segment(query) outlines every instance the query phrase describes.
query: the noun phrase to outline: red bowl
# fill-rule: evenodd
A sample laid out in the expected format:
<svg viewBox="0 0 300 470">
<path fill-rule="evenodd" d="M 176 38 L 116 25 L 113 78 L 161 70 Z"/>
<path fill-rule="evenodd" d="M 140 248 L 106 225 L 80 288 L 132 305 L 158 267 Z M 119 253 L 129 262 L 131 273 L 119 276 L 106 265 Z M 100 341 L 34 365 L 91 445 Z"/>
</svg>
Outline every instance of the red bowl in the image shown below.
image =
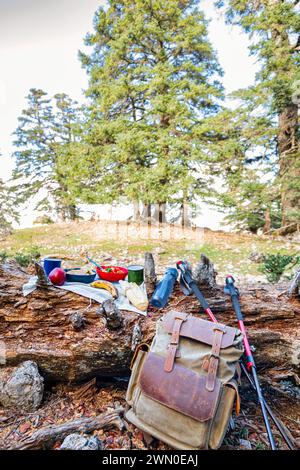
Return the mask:
<svg viewBox="0 0 300 470">
<path fill-rule="evenodd" d="M 117 266 L 105 266 L 101 265 L 102 269 L 111 268 L 117 267 L 123 273 L 118 273 L 102 271 L 98 268 L 96 266 L 96 271 L 100 278 L 108 281 L 115 282 L 125 279 L 129 271 L 125 268 Z"/>
</svg>

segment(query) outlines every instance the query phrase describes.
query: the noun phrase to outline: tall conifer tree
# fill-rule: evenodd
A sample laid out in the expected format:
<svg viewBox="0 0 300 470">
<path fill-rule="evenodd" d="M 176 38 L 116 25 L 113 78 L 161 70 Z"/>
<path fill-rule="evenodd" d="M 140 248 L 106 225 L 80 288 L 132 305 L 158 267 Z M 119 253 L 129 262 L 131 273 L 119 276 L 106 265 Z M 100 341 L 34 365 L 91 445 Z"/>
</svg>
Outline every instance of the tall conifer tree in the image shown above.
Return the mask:
<svg viewBox="0 0 300 470">
<path fill-rule="evenodd" d="M 107 7 L 100 7 L 94 18 L 94 32 L 87 35 L 85 44 L 93 48 L 90 54 L 80 54 L 81 60 L 89 75 L 89 86 L 87 93 L 89 100 L 89 111 L 84 150 L 79 151 L 69 170 L 70 183 L 90 202 L 110 202 L 123 196 L 131 202 L 141 201 L 145 204 L 190 201 L 198 194 L 203 194 L 207 189 L 207 178 L 204 174 L 207 161 L 210 157 L 210 146 L 215 144 L 214 117 L 218 111 L 223 89 L 218 80 L 221 72 L 213 49 L 207 37 L 207 23 L 195 0 L 109 0 Z M 79 167 L 81 171 L 81 179 L 77 175 Z"/>
<path fill-rule="evenodd" d="M 78 121 L 78 114 L 76 106 L 65 94 L 56 95 L 56 111 L 53 107 L 52 101 L 45 92 L 39 89 L 31 89 L 27 97 L 28 107 L 22 111 L 22 115 L 18 118 L 19 124 L 15 132 L 16 138 L 14 142 L 16 149 L 14 153 L 15 163 L 13 178 L 17 183 L 15 187 L 19 198 L 25 202 L 34 196 L 39 195 L 41 190 L 46 191 L 46 196 L 38 201 L 37 210 L 53 211 L 63 220 L 72 220 L 77 216 L 73 198 L 67 187 L 64 173 L 59 167 L 60 157 L 73 142 L 73 131 L 72 126 Z"/>
<path fill-rule="evenodd" d="M 17 201 L 13 190 L 0 179 L 0 236 L 4 235 L 10 231 L 12 227 L 12 222 L 18 222 L 19 218 L 19 214 L 17 208 Z"/>
<path fill-rule="evenodd" d="M 245 90 L 241 90 L 234 95 L 241 99 L 239 111 L 241 123 L 241 136 L 244 140 L 248 155 L 247 162 L 263 162 L 264 166 L 269 165 L 269 172 L 273 177 L 273 188 L 270 192 L 270 184 L 266 184 L 265 201 L 270 194 L 269 207 L 280 195 L 281 201 L 282 226 L 299 220 L 300 212 L 300 148 L 299 131 L 300 77 L 300 4 L 298 0 L 222 0 L 216 3 L 220 8 L 225 7 L 228 22 L 241 26 L 250 37 L 251 43 L 250 51 L 258 60 L 261 65 L 261 69 L 257 75 L 255 85 Z"/>
</svg>

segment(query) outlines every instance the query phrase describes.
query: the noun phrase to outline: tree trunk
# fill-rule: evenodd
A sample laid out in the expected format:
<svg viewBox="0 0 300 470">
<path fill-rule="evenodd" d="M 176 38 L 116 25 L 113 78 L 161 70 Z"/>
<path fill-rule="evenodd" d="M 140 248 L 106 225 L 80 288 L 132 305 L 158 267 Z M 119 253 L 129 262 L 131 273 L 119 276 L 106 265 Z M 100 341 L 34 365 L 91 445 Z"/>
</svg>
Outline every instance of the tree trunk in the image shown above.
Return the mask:
<svg viewBox="0 0 300 470">
<path fill-rule="evenodd" d="M 186 228 L 191 226 L 191 222 L 189 218 L 189 208 L 188 203 L 184 200 L 182 204 L 181 213 L 181 221 L 182 227 L 186 227 Z"/>
<path fill-rule="evenodd" d="M 134 201 L 133 204 L 133 219 L 135 222 L 139 222 L 140 220 L 140 212 L 139 201 Z"/>
<path fill-rule="evenodd" d="M 300 190 L 299 186 L 300 170 L 299 157 L 298 126 L 298 107 L 296 104 L 292 104 L 279 113 L 279 125 L 278 144 L 280 168 L 281 186 L 282 218 L 282 227 L 297 221 L 297 211 L 300 212 Z"/>
<path fill-rule="evenodd" d="M 70 204 L 67 208 L 68 220 L 73 221 L 77 220 L 78 218 L 78 210 L 75 204 Z"/>
<path fill-rule="evenodd" d="M 157 203 L 159 204 L 155 204 L 155 209 L 153 217 L 156 222 L 159 223 L 165 223 L 166 221 L 166 203 Z"/>
<path fill-rule="evenodd" d="M 151 222 L 152 213 L 152 209 L 151 204 L 145 203 L 143 203 L 142 216 L 141 216 L 144 221 Z"/>
<path fill-rule="evenodd" d="M 270 210 L 268 207 L 265 212 L 265 223 L 263 227 L 263 233 L 268 233 L 271 229 L 271 221 Z"/>
<path fill-rule="evenodd" d="M 52 287 L 40 285 L 37 289 L 26 297 L 22 297 L 22 286 L 30 277 L 14 263 L 10 262 L 0 266 L 0 363 L 4 366 L 15 366 L 26 360 L 31 360 L 36 362 L 45 380 L 53 381 L 77 382 L 97 376 L 125 376 L 130 374 L 129 366 L 132 355 L 132 344 L 134 332 L 138 323 L 141 330 L 141 342 L 150 342 L 155 332 L 155 321 L 165 312 L 171 310 L 181 310 L 197 315 L 202 312 L 197 301 L 193 296 L 185 297 L 177 286 L 166 308 L 159 312 L 150 310 L 150 316 L 144 317 L 132 312 L 121 311 L 123 326 L 115 330 L 110 330 L 106 327 L 104 317 L 99 313 L 99 304 L 78 295 Z M 288 286 L 260 285 L 242 286 L 240 300 L 250 341 L 255 347 L 255 357 L 261 372 L 273 378 L 287 376 L 299 381 L 300 363 L 300 306 L 299 297 L 290 298 L 286 295 L 277 296 Z M 221 287 L 202 286 L 203 292 L 219 321 L 236 327 L 236 321 L 229 297 L 224 294 Z M 70 316 L 79 311 L 85 319 L 85 327 L 77 331 L 73 327 Z"/>
</svg>

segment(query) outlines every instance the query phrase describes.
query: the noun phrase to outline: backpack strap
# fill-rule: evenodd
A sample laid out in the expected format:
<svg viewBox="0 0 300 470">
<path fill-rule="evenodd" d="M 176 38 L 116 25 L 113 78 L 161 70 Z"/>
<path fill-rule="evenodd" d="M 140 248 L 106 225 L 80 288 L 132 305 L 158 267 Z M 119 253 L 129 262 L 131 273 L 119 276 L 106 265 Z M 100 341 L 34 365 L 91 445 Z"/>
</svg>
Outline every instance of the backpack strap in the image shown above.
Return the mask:
<svg viewBox="0 0 300 470">
<path fill-rule="evenodd" d="M 141 350 L 145 352 L 148 352 L 150 348 L 148 344 L 146 343 L 140 343 L 136 348 L 134 352 L 133 356 L 131 360 L 130 366 L 130 370 L 134 369 L 133 368 L 133 366 L 137 358 L 138 354 Z"/>
<path fill-rule="evenodd" d="M 176 312 L 176 316 L 175 316 L 173 325 L 171 338 L 170 342 L 168 346 L 167 355 L 164 366 L 164 370 L 167 372 L 171 372 L 173 369 L 175 359 L 178 347 L 180 336 L 180 331 L 182 324 L 188 319 L 188 314 L 184 312 Z"/>
<path fill-rule="evenodd" d="M 220 356 L 219 357 L 222 342 L 222 338 L 225 331 L 225 328 L 221 325 L 217 324 L 214 329 L 214 334 L 212 347 L 209 361 L 207 378 L 206 383 L 206 388 L 209 392 L 214 390 L 217 373 L 219 364 L 219 360 Z"/>
</svg>

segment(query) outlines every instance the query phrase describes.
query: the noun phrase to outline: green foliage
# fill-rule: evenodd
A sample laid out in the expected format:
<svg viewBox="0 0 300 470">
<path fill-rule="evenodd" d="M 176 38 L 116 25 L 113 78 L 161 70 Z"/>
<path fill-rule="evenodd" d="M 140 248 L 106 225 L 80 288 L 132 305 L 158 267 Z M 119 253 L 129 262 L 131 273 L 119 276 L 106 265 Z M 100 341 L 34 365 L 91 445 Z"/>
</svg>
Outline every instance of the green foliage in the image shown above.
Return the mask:
<svg viewBox="0 0 300 470">
<path fill-rule="evenodd" d="M 288 266 L 290 268 L 296 265 L 300 260 L 300 256 L 290 255 L 283 255 L 278 253 L 276 254 L 269 254 L 264 257 L 264 261 L 260 267 L 260 271 L 266 275 L 268 281 L 272 283 L 278 282 Z"/>
<path fill-rule="evenodd" d="M 299 53 L 300 35 L 300 19 L 298 2 L 287 0 L 264 1 L 260 0 L 218 0 L 216 3 L 219 8 L 224 8 L 228 23 L 239 25 L 249 35 L 251 43 L 249 52 L 257 58 L 261 67 L 256 77 L 256 84 L 244 90 L 239 90 L 232 95 L 237 102 L 237 110 L 233 118 L 233 122 L 236 127 L 239 141 L 243 148 L 244 168 L 258 167 L 272 184 L 273 190 L 271 195 L 267 184 L 264 193 L 264 200 L 269 200 L 268 205 L 275 201 L 280 199 L 282 219 L 282 225 L 299 220 L 300 212 L 300 172 L 299 123 L 298 108 L 294 98 L 296 92 L 295 87 L 300 77 L 300 57 Z M 255 207 L 259 210 L 259 196 Z"/>
<path fill-rule="evenodd" d="M 255 450 L 266 450 L 266 445 L 264 443 L 260 442 L 252 441 L 252 444 L 256 445 L 255 446 Z"/>
<path fill-rule="evenodd" d="M 28 248 L 25 250 L 18 252 L 14 255 L 14 259 L 17 261 L 20 266 L 25 267 L 29 266 L 34 260 L 36 260 L 40 259 L 41 255 L 39 247 L 35 246 L 31 246 L 33 247 Z"/>
<path fill-rule="evenodd" d="M 121 199 L 151 203 L 175 202 L 184 199 L 188 201 L 205 192 L 209 183 L 209 176 L 204 177 L 204 170 L 218 140 L 218 131 L 214 119 L 219 109 L 219 103 L 222 98 L 222 88 L 218 80 L 221 73 L 212 47 L 207 36 L 207 23 L 195 0 L 152 0 L 109 0 L 107 7 L 99 7 L 94 20 L 94 32 L 86 36 L 86 45 L 92 48 L 91 54 L 80 54 L 81 60 L 89 75 L 87 118 L 84 130 L 84 143 L 74 145 L 74 158 L 66 163 L 66 158 L 62 158 L 62 166 L 67 170 L 67 181 L 76 196 L 87 202 L 111 202 Z"/>
<path fill-rule="evenodd" d="M 226 192 L 219 195 L 220 209 L 227 213 L 226 219 L 237 228 L 243 230 L 248 230 L 253 233 L 256 233 L 258 229 L 263 229 L 267 231 L 271 229 L 280 227 L 281 222 L 280 199 L 274 184 L 261 182 L 261 176 L 259 172 L 245 168 L 243 168 L 239 174 L 227 174 L 227 180 L 228 188 Z"/>
<path fill-rule="evenodd" d="M 13 178 L 16 184 L 14 190 L 23 203 L 34 195 L 46 193 L 46 196 L 39 200 L 36 209 L 52 212 L 54 207 L 55 212 L 64 220 L 76 218 L 75 200 L 71 197 L 65 182 L 64 173 L 58 165 L 58 161 L 61 155 L 66 154 L 67 158 L 71 158 L 69 150 L 76 138 L 75 126 L 79 119 L 79 110 L 76 103 L 64 94 L 55 95 L 54 104 L 44 91 L 37 89 L 31 89 L 27 97 L 28 107 L 22 111 L 22 115 L 19 118 L 19 125 L 15 132 L 16 139 L 13 144 L 16 148 L 14 155 L 16 164 L 14 169 Z"/>
<path fill-rule="evenodd" d="M 54 222 L 52 218 L 48 215 L 44 214 L 44 215 L 38 217 L 34 220 L 33 224 L 38 224 L 47 225 L 54 224 Z"/>
<path fill-rule="evenodd" d="M 0 235 L 4 235 L 10 232 L 12 228 L 12 223 L 19 220 L 19 215 L 17 209 L 18 202 L 15 197 L 14 193 L 11 187 L 4 184 L 0 178 Z"/>
<path fill-rule="evenodd" d="M 0 261 L 1 263 L 5 262 L 8 257 L 8 255 L 7 251 L 3 251 L 5 250 L 1 251 L 0 252 Z"/>
</svg>

